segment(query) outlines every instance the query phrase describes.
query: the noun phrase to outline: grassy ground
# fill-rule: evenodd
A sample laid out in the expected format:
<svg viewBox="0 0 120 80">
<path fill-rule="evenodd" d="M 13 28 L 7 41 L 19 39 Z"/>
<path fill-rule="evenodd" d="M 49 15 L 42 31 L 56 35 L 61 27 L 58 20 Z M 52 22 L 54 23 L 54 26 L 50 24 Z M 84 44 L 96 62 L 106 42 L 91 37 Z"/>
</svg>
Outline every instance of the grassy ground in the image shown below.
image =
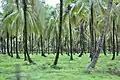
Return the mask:
<svg viewBox="0 0 120 80">
<path fill-rule="evenodd" d="M 45 58 L 40 56 L 41 55 L 33 55 L 31 56 L 33 60 L 38 64 L 36 65 L 32 65 L 28 64 L 28 62 L 23 61 L 23 55 L 21 55 L 22 59 L 17 60 L 17 59 L 9 57 L 5 55 L 0 54 L 0 80 L 17 80 L 16 78 L 17 74 L 16 70 L 16 64 L 20 64 L 20 73 L 17 73 L 19 74 L 21 79 L 19 80 L 120 80 L 120 76 L 116 73 L 118 71 L 115 71 L 120 69 L 120 56 L 115 58 L 117 59 L 113 61 L 111 59 L 110 55 L 105 56 L 101 55 L 99 58 L 99 60 L 95 69 L 92 70 L 92 72 L 88 73 L 85 72 L 85 68 L 88 64 L 90 60 L 88 56 L 89 55 L 85 55 L 80 58 L 76 56 L 79 56 L 77 55 L 74 56 L 74 60 L 72 61 L 69 60 L 69 56 L 65 55 L 61 56 L 60 57 L 58 65 L 59 66 L 54 68 L 50 66 L 53 64 L 54 56 L 53 54 L 49 55 Z"/>
</svg>

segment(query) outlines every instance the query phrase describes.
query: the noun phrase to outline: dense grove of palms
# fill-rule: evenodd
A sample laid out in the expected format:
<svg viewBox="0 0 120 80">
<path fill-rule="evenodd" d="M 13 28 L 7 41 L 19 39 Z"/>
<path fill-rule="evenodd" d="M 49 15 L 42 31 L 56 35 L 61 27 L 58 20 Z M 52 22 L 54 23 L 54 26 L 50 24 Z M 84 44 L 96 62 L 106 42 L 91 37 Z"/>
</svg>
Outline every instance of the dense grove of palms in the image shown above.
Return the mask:
<svg viewBox="0 0 120 80">
<path fill-rule="evenodd" d="M 12 54 L 16 54 L 16 59 L 20 59 L 19 53 L 24 55 L 24 60 L 28 60 L 31 64 L 35 64 L 35 62 L 29 57 L 33 55 L 40 54 L 42 56 L 47 58 L 48 54 L 56 54 L 55 59 L 53 65 L 57 65 L 60 56 L 67 54 L 66 55 L 70 56 L 70 60 L 74 60 L 74 55 L 78 55 L 78 57 L 82 57 L 82 55 L 86 54 L 90 54 L 91 62 L 87 67 L 86 69 L 94 68 L 96 63 L 97 63 L 98 57 L 100 53 L 104 53 L 105 57 L 108 54 L 112 53 L 111 58 L 113 61 L 115 58 L 115 56 L 118 56 L 120 48 L 120 16 L 120 1 L 118 0 L 60 0 L 60 4 L 57 4 L 56 7 L 52 7 L 48 5 L 43 1 L 39 0 L 4 0 L 3 3 L 3 12 L 0 13 L 0 45 L 1 53 L 5 55 L 5 54 L 11 57 L 15 56 Z"/>
</svg>

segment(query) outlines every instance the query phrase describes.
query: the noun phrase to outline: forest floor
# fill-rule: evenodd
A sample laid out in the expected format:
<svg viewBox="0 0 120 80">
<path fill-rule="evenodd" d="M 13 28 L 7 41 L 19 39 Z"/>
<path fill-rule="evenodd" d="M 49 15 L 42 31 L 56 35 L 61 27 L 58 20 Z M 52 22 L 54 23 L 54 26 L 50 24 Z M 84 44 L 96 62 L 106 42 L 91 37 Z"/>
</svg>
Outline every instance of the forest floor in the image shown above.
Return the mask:
<svg viewBox="0 0 120 80">
<path fill-rule="evenodd" d="M 59 60 L 58 65 L 57 67 L 52 67 L 51 64 L 52 66 L 54 59 L 54 55 L 52 54 L 46 56 L 48 57 L 42 57 L 39 55 L 31 55 L 32 60 L 33 60 L 38 64 L 34 65 L 30 65 L 27 61 L 26 63 L 23 58 L 23 54 L 21 54 L 21 59 L 12 58 L 5 55 L 0 54 L 0 80 L 120 80 L 120 76 L 119 72 L 120 68 L 120 56 L 116 57 L 116 59 L 115 60 L 111 60 L 112 55 L 109 55 L 109 54 L 106 56 L 102 55 L 100 56 L 97 64 L 95 69 L 91 69 L 93 70 L 90 72 L 85 72 L 85 68 L 88 64 L 90 61 L 90 59 L 88 55 L 87 54 L 81 57 L 78 57 L 78 54 L 74 55 L 74 60 L 72 61 L 69 60 L 69 56 L 68 56 L 65 54 L 60 56 Z M 20 78 L 21 79 L 16 79 L 16 78 Z M 17 65 L 18 64 L 20 65 Z"/>
</svg>

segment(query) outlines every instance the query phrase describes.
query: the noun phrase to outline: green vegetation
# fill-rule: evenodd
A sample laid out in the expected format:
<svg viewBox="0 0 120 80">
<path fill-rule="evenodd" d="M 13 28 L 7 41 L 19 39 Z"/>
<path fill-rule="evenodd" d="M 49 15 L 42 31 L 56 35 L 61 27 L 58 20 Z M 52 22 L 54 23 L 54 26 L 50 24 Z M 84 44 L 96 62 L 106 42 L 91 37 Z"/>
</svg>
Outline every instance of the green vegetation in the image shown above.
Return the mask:
<svg viewBox="0 0 120 80">
<path fill-rule="evenodd" d="M 8 56 L 4 55 L 0 55 L 0 80 L 16 80 L 16 70 L 15 68 L 16 64 L 20 64 L 20 72 L 21 80 L 119 80 L 120 78 L 120 74 L 116 74 L 118 73 L 113 70 L 117 70 L 120 69 L 120 60 L 119 62 L 120 56 L 115 58 L 117 59 L 115 61 L 111 60 L 110 61 L 111 57 L 110 55 L 104 56 L 103 55 L 99 56 L 99 59 L 95 69 L 90 72 L 91 73 L 86 73 L 85 70 L 85 66 L 88 65 L 88 64 L 90 60 L 88 55 L 87 54 L 85 55 L 81 58 L 79 58 L 77 54 L 74 56 L 74 60 L 72 61 L 70 61 L 68 56 L 65 54 L 62 56 L 60 56 L 59 62 L 57 67 L 53 67 L 52 64 L 53 64 L 54 56 L 55 55 L 51 54 L 46 58 L 42 57 L 38 55 L 32 55 L 31 58 L 38 64 L 36 65 L 31 65 L 27 62 L 23 61 L 23 59 L 18 59 L 12 58 Z M 23 58 L 22 54 L 21 53 L 20 57 Z"/>
</svg>

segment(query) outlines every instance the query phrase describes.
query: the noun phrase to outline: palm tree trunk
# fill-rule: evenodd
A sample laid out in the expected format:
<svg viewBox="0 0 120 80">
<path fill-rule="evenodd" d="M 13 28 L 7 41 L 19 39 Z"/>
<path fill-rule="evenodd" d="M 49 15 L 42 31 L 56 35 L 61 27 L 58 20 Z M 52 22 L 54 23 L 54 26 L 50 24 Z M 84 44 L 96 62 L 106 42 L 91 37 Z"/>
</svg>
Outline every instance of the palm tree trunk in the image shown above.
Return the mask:
<svg viewBox="0 0 120 80">
<path fill-rule="evenodd" d="M 24 53 L 24 60 L 28 60 L 26 59 L 28 58 L 29 63 L 35 64 L 31 59 L 28 52 L 27 43 L 27 0 L 23 0 L 23 4 L 24 18 L 24 26 L 23 35 L 23 39 Z"/>
<path fill-rule="evenodd" d="M 54 62 L 53 66 L 54 65 L 57 65 L 59 57 L 59 52 L 61 41 L 62 28 L 62 20 L 63 8 L 63 0 L 60 0 L 60 18 L 59 31 L 59 38 L 57 47 L 57 51 L 56 56 Z"/>
<path fill-rule="evenodd" d="M 93 24 L 93 2 L 91 5 L 91 13 L 90 26 L 90 34 L 91 44 L 90 55 L 91 61 L 92 61 L 94 54 L 93 55 L 94 51 L 94 33 L 93 29 L 94 31 Z"/>
<path fill-rule="evenodd" d="M 118 35 L 116 33 L 116 45 L 117 55 L 118 57 L 119 51 L 119 46 L 118 43 L 119 45 L 118 40 Z"/>
<path fill-rule="evenodd" d="M 13 57 L 13 56 L 12 49 L 13 51 L 12 46 L 13 46 L 12 43 L 13 45 L 12 37 L 11 35 L 10 39 L 11 43 L 11 57 Z"/>
<path fill-rule="evenodd" d="M 1 46 L 2 55 L 3 53 L 4 55 L 4 50 L 3 52 L 4 47 L 3 42 L 4 44 L 2 36 L 0 39 L 1 43 L 0 47 Z"/>
<path fill-rule="evenodd" d="M 29 51 L 31 54 L 31 34 L 29 37 Z"/>
<path fill-rule="evenodd" d="M 70 17 L 69 18 L 69 24 L 70 36 L 70 51 L 71 55 L 70 56 L 70 60 L 73 60 L 73 51 L 72 47 L 73 45 L 72 34 L 72 30 L 71 26 Z"/>
<path fill-rule="evenodd" d="M 3 39 L 3 53 L 6 54 L 6 42 L 4 38 Z"/>
<path fill-rule="evenodd" d="M 107 14 L 105 18 L 105 22 L 102 32 L 100 39 L 97 43 L 97 47 L 95 53 L 94 51 L 95 54 L 91 62 L 87 67 L 86 70 L 89 71 L 89 69 L 94 68 L 95 68 L 95 66 L 96 64 L 101 50 L 104 39 L 104 38 L 106 34 L 107 29 L 109 24 L 109 18 L 112 5 L 113 0 L 109 0 L 108 3 L 108 9 Z"/>
<path fill-rule="evenodd" d="M 16 58 L 19 59 L 20 59 L 20 57 L 18 53 L 18 38 L 16 33 Z"/>
<path fill-rule="evenodd" d="M 9 34 L 7 29 L 7 53 L 10 57 L 11 56 L 9 50 Z"/>
<path fill-rule="evenodd" d="M 115 19 L 113 19 L 113 39 L 112 37 L 113 41 L 113 47 L 112 50 L 113 48 L 113 53 L 112 60 L 116 59 L 115 58 Z"/>
<path fill-rule="evenodd" d="M 43 38 L 41 34 L 41 53 L 42 51 L 41 56 L 42 56 L 46 57 L 44 53 L 43 46 Z"/>
</svg>

